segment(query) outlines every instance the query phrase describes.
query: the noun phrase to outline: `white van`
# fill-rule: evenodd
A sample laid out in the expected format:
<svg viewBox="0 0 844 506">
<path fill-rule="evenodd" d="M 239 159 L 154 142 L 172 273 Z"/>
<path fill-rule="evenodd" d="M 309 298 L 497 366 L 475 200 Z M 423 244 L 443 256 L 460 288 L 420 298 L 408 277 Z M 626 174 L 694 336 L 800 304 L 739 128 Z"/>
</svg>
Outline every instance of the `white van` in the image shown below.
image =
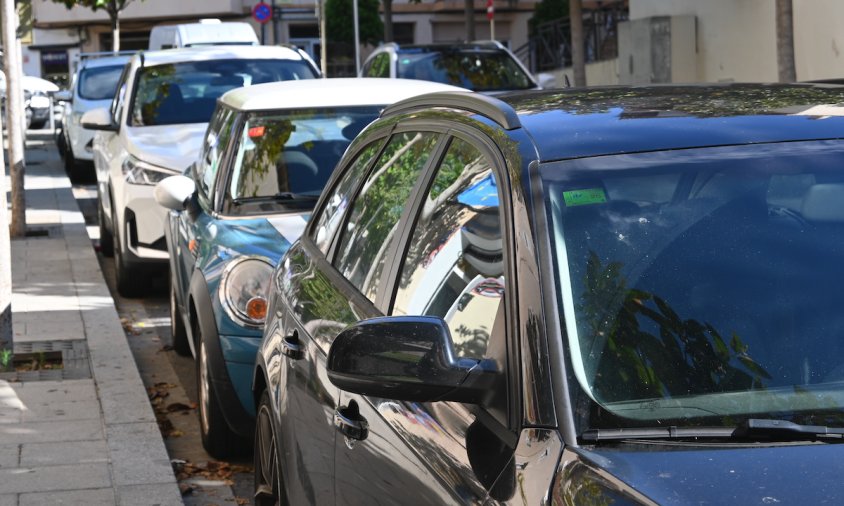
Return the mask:
<svg viewBox="0 0 844 506">
<path fill-rule="evenodd" d="M 216 19 L 206 19 L 196 23 L 169 25 L 161 25 L 153 27 L 150 34 L 149 49 L 152 50 L 211 45 L 259 45 L 259 40 L 252 26 L 245 22 L 222 22 Z"/>
</svg>

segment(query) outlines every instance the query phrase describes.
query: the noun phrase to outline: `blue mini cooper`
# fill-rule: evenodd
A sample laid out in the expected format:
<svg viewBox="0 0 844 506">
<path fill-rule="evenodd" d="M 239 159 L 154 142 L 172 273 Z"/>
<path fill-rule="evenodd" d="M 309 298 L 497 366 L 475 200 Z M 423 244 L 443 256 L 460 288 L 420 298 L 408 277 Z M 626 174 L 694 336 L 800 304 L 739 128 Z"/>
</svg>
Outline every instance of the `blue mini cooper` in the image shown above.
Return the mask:
<svg viewBox="0 0 844 506">
<path fill-rule="evenodd" d="M 431 91 L 460 89 L 451 86 L 419 81 L 390 81 L 360 78 L 272 83 L 234 90 L 221 97 L 207 131 L 198 161 L 184 175 L 172 176 L 158 184 L 155 191 L 157 202 L 171 210 L 165 227 L 171 270 L 170 310 L 173 345 L 178 354 L 196 356 L 199 414 L 203 446 L 212 455 L 220 459 L 248 446 L 254 424 L 255 405 L 250 391 L 253 367 L 266 315 L 268 286 L 275 263 L 302 232 L 316 200 L 338 161 L 355 135 L 392 102 Z"/>
</svg>

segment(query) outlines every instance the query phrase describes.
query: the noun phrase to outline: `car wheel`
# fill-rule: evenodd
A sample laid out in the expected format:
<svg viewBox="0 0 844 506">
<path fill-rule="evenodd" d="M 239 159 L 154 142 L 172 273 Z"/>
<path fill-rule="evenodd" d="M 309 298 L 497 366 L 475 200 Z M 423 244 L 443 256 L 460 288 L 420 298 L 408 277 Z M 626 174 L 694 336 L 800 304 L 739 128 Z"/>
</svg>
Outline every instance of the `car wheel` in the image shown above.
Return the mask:
<svg viewBox="0 0 844 506">
<path fill-rule="evenodd" d="M 98 204 L 98 215 L 100 242 L 100 250 L 104 257 L 109 257 L 109 258 L 114 256 L 114 243 L 112 233 L 109 231 L 105 221 L 105 215 L 101 204 Z"/>
<path fill-rule="evenodd" d="M 198 325 L 194 325 L 194 334 L 197 338 L 198 349 L 196 362 L 197 370 L 197 388 L 199 400 L 198 405 L 201 438 L 204 449 L 212 456 L 218 459 L 225 459 L 238 453 L 238 449 L 245 446 L 240 439 L 231 429 L 226 422 L 216 396 L 210 373 L 210 366 L 207 354 L 207 347 Z"/>
<path fill-rule="evenodd" d="M 177 354 L 181 356 L 190 356 L 191 353 L 186 330 L 182 316 L 179 314 L 176 295 L 176 285 L 175 281 L 171 276 L 170 289 L 170 300 L 169 304 L 170 320 L 170 328 L 172 339 L 172 345 Z"/>
<path fill-rule="evenodd" d="M 64 157 L 64 167 L 67 175 L 71 182 L 74 183 L 80 182 L 81 179 L 80 168 L 78 163 L 74 157 L 72 151 L 68 150 Z"/>
<path fill-rule="evenodd" d="M 125 257 L 124 242 L 121 236 L 121 228 L 113 209 L 112 215 L 113 245 L 116 283 L 119 294 L 128 298 L 139 297 L 145 294 L 148 281 L 142 276 L 137 267 L 129 265 Z"/>
<path fill-rule="evenodd" d="M 37 120 L 35 121 L 31 121 L 28 128 L 31 129 L 43 129 L 47 122 L 46 120 Z"/>
<path fill-rule="evenodd" d="M 256 506 L 270 506 L 282 504 L 280 475 L 277 445 L 268 390 L 263 390 L 257 412 L 254 448 L 254 502 Z"/>
</svg>

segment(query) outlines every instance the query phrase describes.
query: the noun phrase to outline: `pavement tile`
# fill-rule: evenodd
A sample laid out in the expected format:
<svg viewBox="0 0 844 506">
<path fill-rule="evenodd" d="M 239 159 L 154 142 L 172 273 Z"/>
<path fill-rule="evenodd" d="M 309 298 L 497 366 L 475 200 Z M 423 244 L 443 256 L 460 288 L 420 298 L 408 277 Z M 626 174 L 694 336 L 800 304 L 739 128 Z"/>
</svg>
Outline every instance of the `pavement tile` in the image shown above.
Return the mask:
<svg viewBox="0 0 844 506">
<path fill-rule="evenodd" d="M 155 423 L 154 413 L 149 403 L 149 398 L 144 388 L 137 383 L 141 381 L 123 378 L 118 380 L 101 383 L 100 396 L 104 417 L 104 421 L 107 425 L 143 422 Z M 103 381 L 99 377 L 97 381 Z M 128 370 L 125 375 L 129 374 Z"/>
<path fill-rule="evenodd" d="M 89 379 L 79 380 L 40 381 L 9 384 L 14 388 L 18 399 L 25 405 L 46 402 L 64 402 L 96 399 L 97 393 L 93 380 Z"/>
<path fill-rule="evenodd" d="M 118 503 L 119 506 L 182 506 L 184 503 L 178 488 L 174 481 L 174 483 L 147 485 L 139 485 L 121 486 L 117 487 Z M 218 504 L 223 504 L 221 500 Z"/>
<path fill-rule="evenodd" d="M 101 423 L 94 423 L 90 420 L 82 420 L 80 421 L 34 422 L 23 424 L 0 424 L 0 445 L 9 445 L 17 443 L 23 444 L 28 443 L 55 442 L 98 440 L 104 437 Z M 2 479 L 0 479 L 0 493 L 2 493 Z"/>
<path fill-rule="evenodd" d="M 112 462 L 112 470 L 116 486 L 158 483 L 176 482 L 173 470 L 157 424 L 150 422 L 112 425 L 107 428 L 107 440 Z"/>
<path fill-rule="evenodd" d="M 110 488 L 98 488 L 85 490 L 65 491 L 38 493 L 29 493 L 20 495 L 19 506 L 41 506 L 64 505 L 107 506 L 113 506 L 116 502 L 114 489 Z"/>
<path fill-rule="evenodd" d="M 76 464 L 39 467 L 27 467 L 0 469 L 0 494 L 91 489 L 112 487 L 108 464 L 100 463 L 81 466 Z"/>
<path fill-rule="evenodd" d="M 108 449 L 105 440 L 95 441 L 59 442 L 22 444 L 20 454 L 20 467 L 40 467 L 67 464 L 73 464 L 108 463 Z"/>
<path fill-rule="evenodd" d="M 0 469 L 10 467 L 18 467 L 20 449 L 20 445 L 15 444 L 13 445 L 0 446 Z"/>
<path fill-rule="evenodd" d="M 18 506 L 18 494 L 4 494 L 0 496 L 0 506 Z"/>
<path fill-rule="evenodd" d="M 46 402 L 42 401 L 34 402 L 30 402 L 27 406 L 29 409 L 23 413 L 22 420 L 26 422 L 70 420 L 99 420 L 101 416 L 100 407 L 100 403 L 95 399 L 79 400 L 64 402 Z"/>
</svg>

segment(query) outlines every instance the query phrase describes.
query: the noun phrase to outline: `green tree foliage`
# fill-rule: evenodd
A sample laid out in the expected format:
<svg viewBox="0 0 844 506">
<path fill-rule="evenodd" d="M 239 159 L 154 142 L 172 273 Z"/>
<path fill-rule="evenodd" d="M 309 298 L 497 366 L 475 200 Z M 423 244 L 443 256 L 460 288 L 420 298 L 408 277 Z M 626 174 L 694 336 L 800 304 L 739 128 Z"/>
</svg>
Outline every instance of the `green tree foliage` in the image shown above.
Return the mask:
<svg viewBox="0 0 844 506">
<path fill-rule="evenodd" d="M 537 5 L 535 9 L 534 14 L 529 20 L 529 28 L 531 34 L 535 34 L 539 25 L 548 22 L 563 18 L 569 18 L 569 0 L 541 0 Z"/>
<path fill-rule="evenodd" d="M 353 43 L 354 36 L 353 15 L 353 0 L 328 0 L 325 7 L 328 38 L 330 42 Z M 358 0 L 358 10 L 360 42 L 376 46 L 383 38 L 384 26 L 379 15 L 379 0 Z"/>
</svg>

